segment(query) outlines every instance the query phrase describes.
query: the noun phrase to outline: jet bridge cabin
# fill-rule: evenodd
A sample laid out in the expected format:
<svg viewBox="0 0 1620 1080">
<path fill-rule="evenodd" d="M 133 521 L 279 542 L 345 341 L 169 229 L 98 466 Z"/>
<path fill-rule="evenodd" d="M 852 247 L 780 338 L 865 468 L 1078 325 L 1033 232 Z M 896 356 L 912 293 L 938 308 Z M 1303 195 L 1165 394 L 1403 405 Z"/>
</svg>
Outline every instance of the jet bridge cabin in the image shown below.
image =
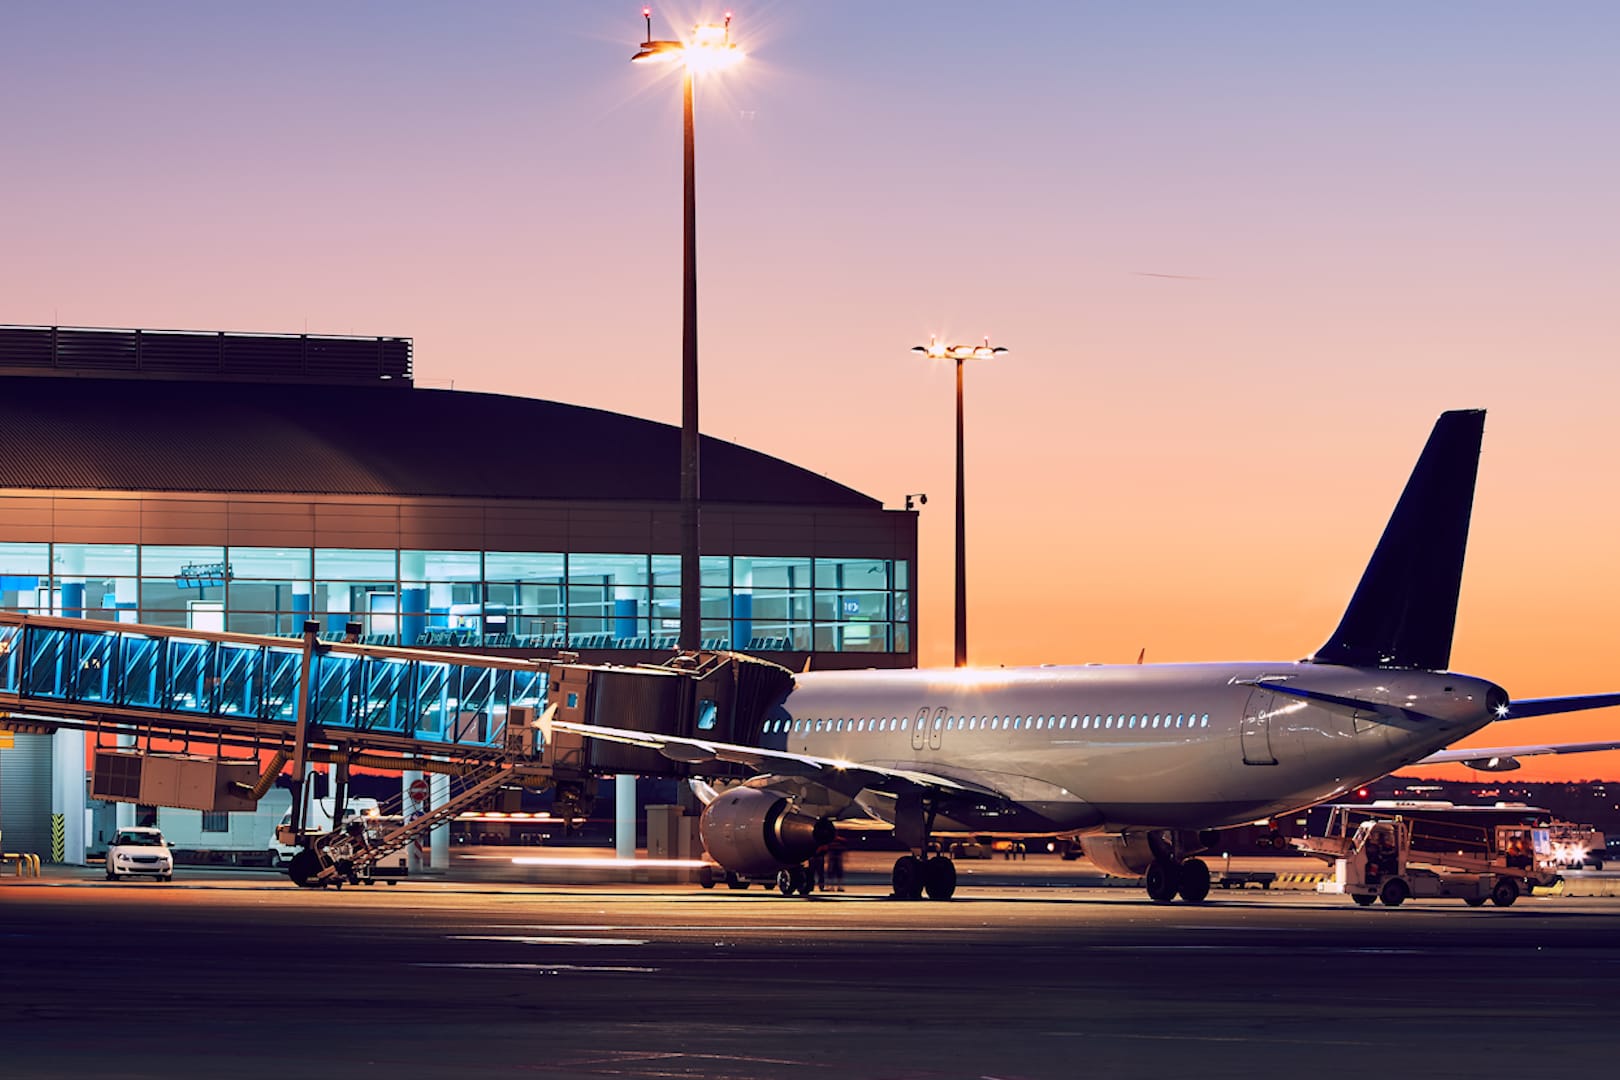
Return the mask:
<svg viewBox="0 0 1620 1080">
<path fill-rule="evenodd" d="M 556 719 L 595 726 L 756 746 L 762 735 L 765 715 L 789 693 L 793 682 L 791 673 L 778 665 L 739 653 L 681 654 L 665 664 L 622 667 L 569 664 L 552 667 L 549 700 L 556 708 Z M 690 767 L 656 749 L 554 732 L 547 756 L 555 774 L 598 775 L 620 773 L 679 778 L 690 776 Z M 739 765 L 737 775 L 749 775 Z M 715 773 L 711 764 L 705 774 Z"/>
</svg>

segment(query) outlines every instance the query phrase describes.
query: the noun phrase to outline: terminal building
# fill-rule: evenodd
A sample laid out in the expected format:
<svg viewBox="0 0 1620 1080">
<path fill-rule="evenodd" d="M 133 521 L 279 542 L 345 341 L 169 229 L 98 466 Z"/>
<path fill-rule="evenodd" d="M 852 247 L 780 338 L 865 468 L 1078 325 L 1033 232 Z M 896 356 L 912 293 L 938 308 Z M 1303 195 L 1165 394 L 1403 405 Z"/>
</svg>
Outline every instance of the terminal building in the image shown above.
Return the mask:
<svg viewBox="0 0 1620 1080">
<path fill-rule="evenodd" d="M 544 400 L 414 387 L 410 339 L 0 326 L 0 610 L 290 637 L 312 618 L 333 638 L 354 627 L 365 643 L 545 656 L 568 650 L 590 660 L 633 662 L 667 657 L 679 626 L 679 428 L 628 416 Z M 702 633 L 704 647 L 751 652 L 798 668 L 907 667 L 916 663 L 916 516 L 787 462 L 724 441 L 702 440 Z M 0 744 L 0 838 L 7 850 L 94 850 L 97 836 L 73 836 L 85 815 L 82 737 L 15 734 Z"/>
</svg>

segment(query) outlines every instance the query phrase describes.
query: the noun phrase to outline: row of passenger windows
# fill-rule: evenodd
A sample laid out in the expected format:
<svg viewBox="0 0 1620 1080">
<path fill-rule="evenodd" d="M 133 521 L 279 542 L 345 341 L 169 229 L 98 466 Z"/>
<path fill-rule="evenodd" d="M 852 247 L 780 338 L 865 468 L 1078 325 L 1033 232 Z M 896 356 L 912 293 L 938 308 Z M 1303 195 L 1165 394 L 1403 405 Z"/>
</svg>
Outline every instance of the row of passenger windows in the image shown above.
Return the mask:
<svg viewBox="0 0 1620 1080">
<path fill-rule="evenodd" d="M 1047 729 L 1094 730 L 1117 729 L 1183 729 L 1208 727 L 1209 714 L 1122 714 L 1067 716 L 951 716 L 919 717 L 916 722 L 919 728 L 936 730 L 1040 730 Z M 882 718 L 778 719 L 767 721 L 764 729 L 769 733 L 843 732 L 847 731 L 864 732 L 908 731 L 912 722 L 907 717 Z"/>
</svg>

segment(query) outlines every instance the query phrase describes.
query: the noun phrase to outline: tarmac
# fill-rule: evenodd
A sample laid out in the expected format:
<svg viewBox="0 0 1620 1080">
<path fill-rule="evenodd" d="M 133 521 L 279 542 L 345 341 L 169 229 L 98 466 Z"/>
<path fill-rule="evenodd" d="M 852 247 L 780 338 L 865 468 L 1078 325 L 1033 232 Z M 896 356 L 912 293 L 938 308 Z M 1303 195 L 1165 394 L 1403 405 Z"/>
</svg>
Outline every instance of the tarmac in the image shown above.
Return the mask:
<svg viewBox="0 0 1620 1080">
<path fill-rule="evenodd" d="M 1436 901 L 1368 909 L 1302 888 L 1216 890 L 1204 905 L 1151 904 L 1136 886 L 1103 885 L 1091 867 L 1050 856 L 963 863 L 958 898 L 942 903 L 889 900 L 883 854 L 857 854 L 847 869 L 846 891 L 789 899 L 764 891 L 628 882 L 589 884 L 504 880 L 517 849 L 500 849 L 506 859 L 459 860 L 455 876 L 368 889 L 300 890 L 267 871 L 183 870 L 172 883 L 103 883 L 97 871 L 46 866 L 43 878 L 5 878 L 0 888 L 0 1073 L 9 1076 L 311 1075 L 669 1077 L 1155 1077 L 1169 1071 L 1207 1076 L 1509 1073 L 1611 1069 L 1614 984 L 1620 973 L 1620 901 L 1569 895 L 1525 898 L 1509 909 Z"/>
</svg>

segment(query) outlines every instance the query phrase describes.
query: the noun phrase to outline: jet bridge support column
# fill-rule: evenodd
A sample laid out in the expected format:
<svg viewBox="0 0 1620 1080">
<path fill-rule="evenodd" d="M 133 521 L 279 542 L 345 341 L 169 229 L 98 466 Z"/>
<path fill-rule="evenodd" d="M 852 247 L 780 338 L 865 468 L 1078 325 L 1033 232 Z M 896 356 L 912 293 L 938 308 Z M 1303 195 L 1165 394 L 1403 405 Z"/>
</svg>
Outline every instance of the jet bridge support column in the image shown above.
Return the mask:
<svg viewBox="0 0 1620 1080">
<path fill-rule="evenodd" d="M 615 802 L 615 857 L 622 860 L 634 860 L 636 853 L 637 820 L 636 815 L 636 778 L 634 774 L 619 773 L 614 776 Z"/>
<path fill-rule="evenodd" d="M 292 811 L 291 826 L 295 833 L 301 833 L 307 826 L 305 810 L 310 783 L 307 738 L 308 714 L 313 684 L 313 662 L 319 626 L 314 620 L 306 620 L 303 625 L 303 646 L 295 724 L 292 764 Z"/>
<path fill-rule="evenodd" d="M 431 829 L 429 868 L 436 871 L 448 871 L 451 863 L 450 853 L 451 829 L 449 820 Z M 430 782 L 430 807 L 444 806 L 451 800 L 451 778 L 448 774 L 432 774 Z"/>
</svg>

